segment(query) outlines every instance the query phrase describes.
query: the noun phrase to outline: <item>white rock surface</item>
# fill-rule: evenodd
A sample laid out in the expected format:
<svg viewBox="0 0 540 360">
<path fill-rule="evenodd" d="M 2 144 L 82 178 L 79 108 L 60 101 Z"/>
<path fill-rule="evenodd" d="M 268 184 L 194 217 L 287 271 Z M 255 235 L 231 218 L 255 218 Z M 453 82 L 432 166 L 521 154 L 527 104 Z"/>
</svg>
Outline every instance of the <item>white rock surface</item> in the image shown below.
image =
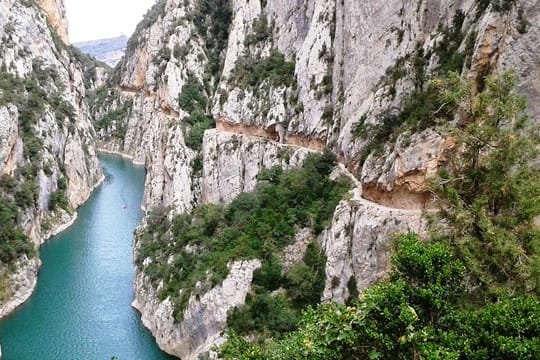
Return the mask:
<svg viewBox="0 0 540 360">
<path fill-rule="evenodd" d="M 0 319 L 8 315 L 27 300 L 32 294 L 37 282 L 37 273 L 41 264 L 40 260 L 36 258 L 29 259 L 23 256 L 16 265 L 15 263 L 16 271 L 8 275 L 8 281 L 10 284 L 10 298 L 7 302 L 0 304 Z"/>
<path fill-rule="evenodd" d="M 250 290 L 254 271 L 262 265 L 258 259 L 248 261 L 239 261 L 229 264 L 229 274 L 220 286 L 215 287 L 200 297 L 191 296 L 185 312 L 183 322 L 175 323 L 171 301 L 167 299 L 161 303 L 157 298 L 156 290 L 149 282 L 141 272 L 137 274 L 135 287 L 136 297 L 132 305 L 141 312 L 143 324 L 156 336 L 156 340 L 161 349 L 184 360 L 197 360 L 201 354 L 209 352 L 214 345 L 225 341 L 221 333 L 225 329 L 227 321 L 227 312 L 235 307 L 244 303 L 247 294 Z"/>
</svg>

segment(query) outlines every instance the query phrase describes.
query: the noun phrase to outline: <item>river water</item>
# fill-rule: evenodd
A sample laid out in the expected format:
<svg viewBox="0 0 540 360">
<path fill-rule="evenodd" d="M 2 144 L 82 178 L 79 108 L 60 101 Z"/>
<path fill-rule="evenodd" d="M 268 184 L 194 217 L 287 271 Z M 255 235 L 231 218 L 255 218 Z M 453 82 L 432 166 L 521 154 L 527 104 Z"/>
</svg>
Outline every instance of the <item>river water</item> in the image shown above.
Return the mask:
<svg viewBox="0 0 540 360">
<path fill-rule="evenodd" d="M 41 248 L 40 255 L 43 263 L 36 290 L 30 300 L 11 316 L 0 322 L 0 341 L 4 360 L 110 360 L 114 355 L 120 360 L 163 360 L 172 358 L 161 352 L 148 331 L 143 328 L 139 315 L 130 305 L 134 297 L 133 288 L 132 242 L 133 232 L 141 217 L 140 205 L 144 188 L 145 171 L 118 157 L 102 156 L 101 161 L 106 174 L 106 181 L 92 195 L 86 204 L 78 210 L 79 216 L 74 225 Z"/>
</svg>

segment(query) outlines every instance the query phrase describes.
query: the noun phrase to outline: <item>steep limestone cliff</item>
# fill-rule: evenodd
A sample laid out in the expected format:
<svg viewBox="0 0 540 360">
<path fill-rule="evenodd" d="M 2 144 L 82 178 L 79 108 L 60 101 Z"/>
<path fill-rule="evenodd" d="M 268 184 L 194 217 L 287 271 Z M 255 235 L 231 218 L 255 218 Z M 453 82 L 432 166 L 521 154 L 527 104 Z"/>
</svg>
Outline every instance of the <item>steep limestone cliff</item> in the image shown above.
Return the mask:
<svg viewBox="0 0 540 360">
<path fill-rule="evenodd" d="M 103 176 L 97 159 L 94 146 L 94 133 L 85 99 L 86 94 L 83 64 L 48 24 L 47 15 L 51 24 L 67 34 L 67 25 L 64 14 L 62 1 L 40 3 L 44 12 L 31 1 L 0 1 L 0 123 L 0 191 L 4 225 L 3 231 L 10 231 L 4 248 L 12 248 L 12 253 L 2 253 L 0 276 L 3 285 L 0 300 L 0 316 L 4 316 L 27 299 L 35 285 L 39 262 L 35 251 L 43 241 L 64 228 L 75 218 L 74 210 L 85 201 Z M 28 240 L 24 239 L 15 229 L 22 229 Z"/>
<path fill-rule="evenodd" d="M 227 313 L 236 306 L 242 305 L 245 301 L 246 296 L 250 290 L 254 271 L 262 265 L 259 260 L 235 262 L 229 265 L 230 273 L 222 284 L 205 293 L 202 297 L 196 299 L 192 297 L 187 305 L 186 318 L 181 324 L 177 324 L 173 315 L 173 308 L 169 299 L 158 301 L 157 291 L 145 277 L 143 273 L 139 273 L 136 278 L 135 287 L 137 294 L 133 306 L 141 312 L 143 324 L 154 333 L 161 348 L 165 351 L 187 360 L 194 360 L 198 359 L 199 354 L 208 352 L 215 345 L 221 343 L 224 339 L 221 334 L 221 330 L 227 325 Z"/>
<path fill-rule="evenodd" d="M 37 0 L 37 4 L 44 12 L 47 16 L 48 20 L 59 36 L 64 43 L 69 44 L 68 25 L 66 14 L 65 6 L 63 0 Z"/>
<path fill-rule="evenodd" d="M 337 206 L 331 226 L 317 239 L 327 254 L 325 300 L 346 301 L 352 277 L 359 292 L 383 276 L 388 265 L 388 245 L 394 233 L 412 230 L 423 233 L 422 211 L 436 207 L 427 182 L 445 160 L 445 152 L 455 144 L 448 131 L 459 119 L 443 118 L 433 122 L 417 121 L 410 116 L 411 109 L 421 108 L 430 77 L 452 70 L 467 75 L 481 88 L 483 76 L 509 67 L 518 70 L 521 91 L 528 95 L 533 116 L 538 114 L 538 58 L 539 4 L 532 0 L 515 1 L 505 10 L 489 1 L 422 0 L 411 4 L 401 1 L 306 0 L 302 1 L 158 1 L 130 41 L 124 58 L 99 102 L 95 103 L 95 117 L 102 148 L 129 156 L 149 169 L 144 204 L 147 210 L 169 206 L 173 213 L 189 212 L 196 204 L 230 202 L 238 193 L 252 190 L 259 170 L 275 165 L 296 167 L 307 154 L 328 148 L 338 155 L 342 170 L 355 184 L 351 199 L 344 200 Z M 210 329 L 202 325 L 194 332 L 201 335 L 197 347 L 180 329 L 198 327 L 192 320 L 201 305 L 186 310 L 183 322 L 176 324 L 159 308 L 168 304 L 156 298 L 156 292 L 139 272 L 136 304 L 161 347 L 183 358 L 194 358 L 208 349 L 225 324 Z M 215 308 L 204 308 L 203 314 L 211 319 Z"/>
</svg>

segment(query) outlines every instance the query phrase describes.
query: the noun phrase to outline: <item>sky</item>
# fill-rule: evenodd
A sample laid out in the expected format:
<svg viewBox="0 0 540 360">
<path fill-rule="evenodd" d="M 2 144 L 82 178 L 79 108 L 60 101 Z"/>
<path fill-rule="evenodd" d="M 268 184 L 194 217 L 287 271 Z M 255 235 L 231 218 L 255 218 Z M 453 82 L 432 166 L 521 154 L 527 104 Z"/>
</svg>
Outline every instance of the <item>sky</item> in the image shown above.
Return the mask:
<svg viewBox="0 0 540 360">
<path fill-rule="evenodd" d="M 132 34 L 136 26 L 148 9 L 154 4 L 156 0 L 64 0 L 66 8 L 69 25 L 69 35 L 71 43 L 115 37 L 123 34 L 128 36 Z"/>
</svg>

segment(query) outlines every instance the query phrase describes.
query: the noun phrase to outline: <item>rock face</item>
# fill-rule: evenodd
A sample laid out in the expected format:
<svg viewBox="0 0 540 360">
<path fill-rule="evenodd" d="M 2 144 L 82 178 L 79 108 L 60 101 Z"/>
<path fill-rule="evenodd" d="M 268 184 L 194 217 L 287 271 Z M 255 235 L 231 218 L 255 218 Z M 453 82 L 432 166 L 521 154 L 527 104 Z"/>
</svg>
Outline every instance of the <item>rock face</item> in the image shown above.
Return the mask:
<svg viewBox="0 0 540 360">
<path fill-rule="evenodd" d="M 60 38 L 64 43 L 69 44 L 68 25 L 66 14 L 65 6 L 63 0 L 37 0 L 38 6 L 44 11 L 47 16 L 48 20 L 60 37 Z"/>
<path fill-rule="evenodd" d="M 62 1 L 40 1 L 42 10 L 31 2 L 1 0 L 0 6 L 0 75 L 3 85 L 0 91 L 0 177 L 9 183 L 9 187 L 3 186 L 0 192 L 3 201 L 14 202 L 19 209 L 19 225 L 36 247 L 74 219 L 74 210 L 86 200 L 103 175 L 97 159 L 94 144 L 95 135 L 85 100 L 86 93 L 83 64 L 75 58 L 70 48 L 55 36 L 47 24 L 47 20 L 67 36 L 67 23 L 65 19 Z M 40 260 L 34 258 L 28 259 L 25 254 L 17 263 L 15 274 L 2 271 L 1 276 L 7 278 L 12 297 L 0 303 L 0 316 L 3 316 L 28 298 L 35 284 Z"/>
<path fill-rule="evenodd" d="M 363 185 L 363 197 L 377 203 L 395 208 L 410 209 L 427 209 L 436 207 L 435 199 L 429 192 L 429 178 L 435 176 L 439 168 L 445 161 L 445 153 L 455 145 L 451 137 L 446 138 L 431 128 L 423 132 L 411 135 L 400 136 L 394 145 L 387 148 L 384 156 L 369 155 L 364 164 L 361 177 Z"/>
<path fill-rule="evenodd" d="M 157 299 L 156 289 L 149 282 L 141 272 L 137 275 L 135 287 L 136 291 L 136 297 L 133 306 L 141 312 L 143 324 L 155 334 L 159 334 L 156 339 L 163 350 L 186 360 L 196 360 L 200 354 L 210 351 L 211 347 L 224 341 L 221 331 L 227 324 L 227 312 L 235 307 L 244 303 L 246 296 L 250 290 L 254 271 L 261 266 L 261 262 L 257 260 L 234 262 L 229 265 L 229 274 L 220 286 L 214 288 L 206 293 L 200 298 L 193 296 L 189 299 L 184 319 L 180 324 L 176 324 L 173 314 L 173 310 L 169 298 L 162 302 Z"/>
<path fill-rule="evenodd" d="M 326 271 L 326 285 L 322 300 L 343 303 L 352 295 L 351 290 L 361 291 L 382 278 L 389 268 L 390 247 L 392 238 L 399 233 L 414 232 L 423 235 L 425 231 L 425 221 L 421 210 L 405 210 L 385 207 L 365 200 L 360 197 L 360 189 L 353 190 L 354 195 L 352 199 L 342 201 L 336 208 L 331 226 L 319 237 L 319 241 L 327 256 Z M 350 288 L 354 285 L 354 290 Z"/>
<path fill-rule="evenodd" d="M 440 129 L 429 128 L 416 131 L 410 123 L 383 133 L 395 124 L 387 120 L 399 114 L 410 94 L 422 88 L 429 77 L 448 67 L 481 83 L 481 76 L 507 68 L 519 69 L 520 88 L 529 98 L 532 115 L 539 115 L 538 46 L 540 8 L 537 1 L 522 0 L 507 12 L 496 12 L 490 4 L 482 9 L 476 0 L 425 0 L 410 4 L 400 1 L 307 0 L 303 1 L 210 1 L 211 6 L 202 10 L 200 1 L 162 0 L 150 11 L 128 43 L 126 55 L 111 78 L 112 87 L 94 108 L 101 148 L 127 155 L 148 168 L 144 205 L 147 210 L 169 206 L 173 213 L 189 212 L 197 204 L 230 202 L 238 193 L 253 190 L 259 170 L 279 164 L 285 168 L 299 165 L 307 154 L 328 148 L 338 155 L 344 173 L 356 184 L 352 198 L 339 203 L 331 225 L 318 239 L 327 254 L 327 281 L 323 300 L 346 301 L 353 285 L 360 291 L 386 274 L 389 245 L 394 234 L 410 230 L 423 233 L 422 210 L 435 208 L 428 187 L 429 178 L 445 160 L 444 153 L 453 146 L 453 139 Z M 210 328 L 195 319 L 199 307 L 190 307 L 179 325 L 171 320 L 170 304 L 158 300 L 156 292 L 139 272 L 135 304 L 163 349 L 185 359 L 195 358 L 217 338 L 225 324 Z M 210 116 L 216 126 L 197 138 L 208 126 L 201 116 Z M 201 337 L 196 344 L 182 329 L 190 329 Z M 215 307 L 204 311 L 222 311 Z"/>
</svg>

